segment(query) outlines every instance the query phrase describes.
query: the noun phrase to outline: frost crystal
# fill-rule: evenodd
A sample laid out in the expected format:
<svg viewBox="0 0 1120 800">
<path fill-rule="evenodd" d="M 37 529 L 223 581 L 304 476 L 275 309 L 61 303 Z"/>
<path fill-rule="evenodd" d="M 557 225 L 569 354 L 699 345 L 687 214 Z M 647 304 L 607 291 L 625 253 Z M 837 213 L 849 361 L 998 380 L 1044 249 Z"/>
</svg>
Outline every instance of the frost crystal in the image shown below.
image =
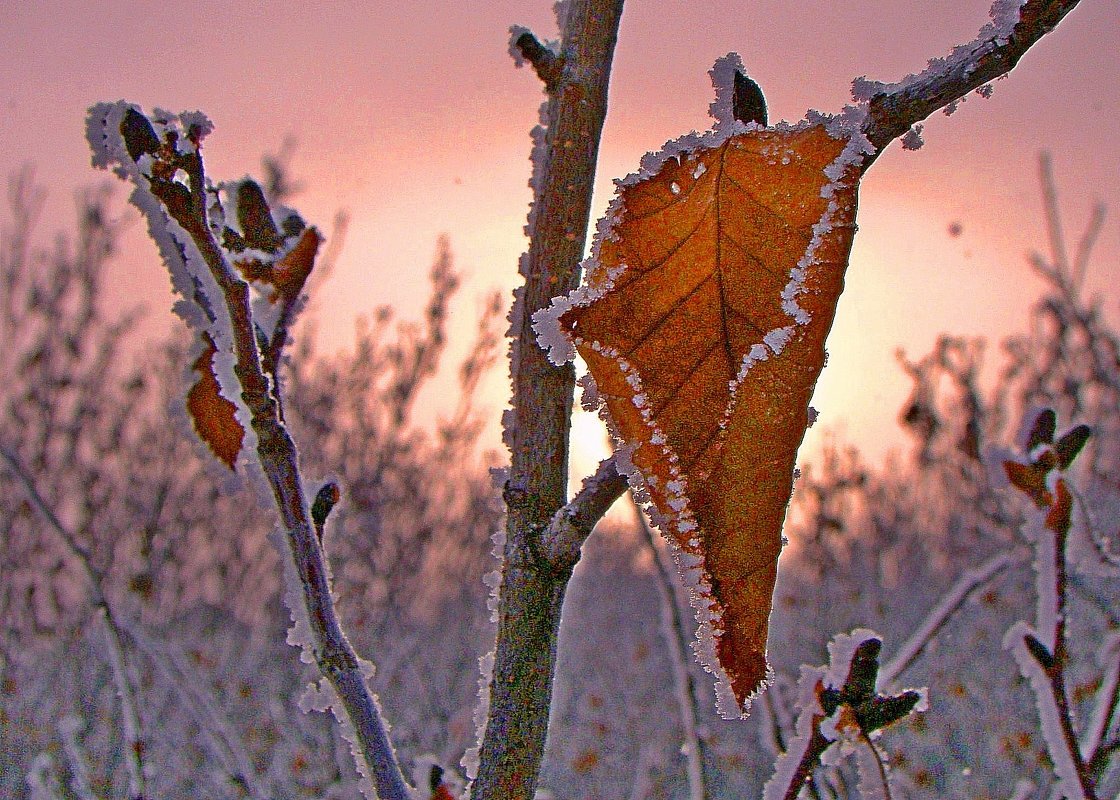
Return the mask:
<svg viewBox="0 0 1120 800">
<path fill-rule="evenodd" d="M 709 114 L 714 121 L 714 130 L 734 129 L 745 130 L 747 126 L 735 119 L 733 108 L 734 104 L 734 88 L 736 72 L 745 72 L 741 58 L 737 53 L 731 52 L 716 60 L 709 73 L 715 92 L 715 98 L 709 108 Z"/>
<path fill-rule="evenodd" d="M 920 124 L 916 124 L 901 138 L 901 142 L 903 149 L 912 151 L 920 149 L 924 143 L 921 134 L 923 126 Z"/>
</svg>

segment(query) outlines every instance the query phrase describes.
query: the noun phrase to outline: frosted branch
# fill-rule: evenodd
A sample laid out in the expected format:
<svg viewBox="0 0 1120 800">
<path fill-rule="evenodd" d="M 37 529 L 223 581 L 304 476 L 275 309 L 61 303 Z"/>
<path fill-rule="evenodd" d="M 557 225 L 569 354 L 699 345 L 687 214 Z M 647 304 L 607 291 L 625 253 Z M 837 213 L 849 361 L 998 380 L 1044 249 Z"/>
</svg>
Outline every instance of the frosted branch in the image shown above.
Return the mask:
<svg viewBox="0 0 1120 800">
<path fill-rule="evenodd" d="M 861 79 L 853 86 L 857 99 L 869 99 L 868 115 L 862 131 L 878 152 L 939 109 L 951 106 L 967 95 L 1010 72 L 1021 58 L 1040 38 L 1054 29 L 1065 15 L 1077 5 L 1078 0 L 1025 0 L 1014 17 L 1000 14 L 984 27 L 973 42 L 959 47 L 947 58 L 932 60 L 926 70 L 895 85 L 874 84 Z M 1008 4 L 997 2 L 992 11 L 1005 11 Z"/>
<path fill-rule="evenodd" d="M 155 124 L 134 106 L 123 102 L 93 106 L 86 127 L 95 166 L 110 167 L 137 187 L 131 199 L 145 214 L 177 288 L 189 306 L 184 315 L 204 332 L 215 351 L 214 361 L 232 362 L 228 368 L 216 368 L 221 394 L 241 404 L 239 422 L 255 435 L 255 459 L 269 487 L 285 533 L 288 568 L 294 570 L 297 588 L 288 593 L 304 658 L 315 663 L 337 696 L 330 703 L 354 752 L 357 771 L 373 784 L 362 789 L 385 800 L 406 800 L 409 795 L 376 700 L 367 683 L 369 664 L 361 662 L 340 626 L 331 592 L 329 568 L 314 529 L 296 448 L 282 420 L 276 375 L 291 316 L 296 310 L 319 243 L 317 233 L 294 214 L 277 222 L 253 181 L 241 182 L 227 199 L 228 213 L 218 200 L 218 192 L 207 180 L 200 152 L 201 140 L 212 127 L 202 114 L 154 115 Z M 252 293 L 265 281 L 264 303 Z"/>
<path fill-rule="evenodd" d="M 531 322 L 533 314 L 577 287 L 589 223 L 599 146 L 607 105 L 607 93 L 623 0 L 571 0 L 556 6 L 563 39 L 556 53 L 564 68 L 522 30 L 516 36 L 526 47 L 517 49 L 537 67 L 548 89 L 540 124 L 533 130 L 533 202 L 528 219 L 529 249 L 519 264 L 525 283 L 517 289 L 510 313 L 510 367 L 513 389 L 511 408 L 503 417 L 505 440 L 511 451 L 507 498 L 506 532 L 497 606 L 498 630 L 493 660 L 485 659 L 489 712 L 479 750 L 478 771 L 470 789 L 473 800 L 531 800 L 535 792 L 547 732 L 562 603 L 570 569 L 555 570 L 540 552 L 541 535 L 566 503 L 570 423 L 575 381 L 572 365 L 555 366 L 538 346 Z"/>
<path fill-rule="evenodd" d="M 880 670 L 880 680 L 883 685 L 889 685 L 920 656 L 926 646 L 944 625 L 963 605 L 974 592 L 992 580 L 1021 557 L 1010 553 L 1001 553 L 979 566 L 965 572 L 944 595 L 900 649 L 898 653 Z"/>
<path fill-rule="evenodd" d="M 618 471 L 614 456 L 601 461 L 595 474 L 586 479 L 577 495 L 555 514 L 542 536 L 540 548 L 542 554 L 555 569 L 568 568 L 578 560 L 581 547 L 597 523 L 628 487 L 627 477 Z"/>
<path fill-rule="evenodd" d="M 62 522 L 39 492 L 32 477 L 23 466 L 16 453 L 5 445 L 0 445 L 0 456 L 20 483 L 30 503 L 63 543 L 80 565 L 91 591 L 93 604 L 103 625 L 108 656 L 122 711 L 122 731 L 124 760 L 129 773 L 129 797 L 133 800 L 141 800 L 146 797 L 146 779 L 143 758 L 145 748 L 135 692 L 128 676 L 124 626 L 116 617 L 103 589 L 103 576 L 93 565 L 89 551 Z"/>
</svg>

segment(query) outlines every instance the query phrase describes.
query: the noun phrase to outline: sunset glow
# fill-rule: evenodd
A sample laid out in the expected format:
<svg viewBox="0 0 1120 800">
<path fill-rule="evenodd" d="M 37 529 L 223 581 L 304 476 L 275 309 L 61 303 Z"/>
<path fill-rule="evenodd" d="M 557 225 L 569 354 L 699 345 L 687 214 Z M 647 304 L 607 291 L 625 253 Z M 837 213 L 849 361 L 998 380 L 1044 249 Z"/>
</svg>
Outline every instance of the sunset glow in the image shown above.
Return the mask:
<svg viewBox="0 0 1120 800">
<path fill-rule="evenodd" d="M 550 3 L 503 2 L 467 6 L 445 2 L 416 2 L 399 11 L 337 3 L 315 9 L 289 2 L 231 10 L 221 3 L 196 3 L 187 18 L 173 8 L 126 2 L 103 3 L 94 14 L 57 1 L 10 8 L 0 36 L 0 65 L 6 75 L 0 168 L 7 175 L 28 164 L 49 192 L 41 233 L 65 226 L 75 188 L 95 182 L 82 136 L 82 119 L 90 103 L 124 97 L 148 107 L 204 110 L 218 126 L 207 142 L 207 161 L 214 179 L 240 177 L 290 135 L 298 142 L 291 168 L 306 188 L 294 199 L 303 215 L 326 229 L 339 208 L 353 217 L 343 256 L 313 305 L 323 350 L 347 347 L 356 316 L 388 303 L 406 320 L 420 311 L 436 237 L 446 232 L 467 285 L 455 309 L 452 357 L 461 357 L 470 343 L 480 295 L 490 288 L 513 289 L 528 202 L 529 136 L 542 95 L 536 77 L 514 68 L 507 54 L 507 27 L 514 22 L 553 36 Z M 942 330 L 997 339 L 1020 328 L 1036 289 L 1023 254 L 1045 245 L 1036 171 L 1039 151 L 1053 153 L 1072 240 L 1095 198 L 1112 198 L 1120 189 L 1120 148 L 1111 127 L 1120 116 L 1116 53 L 1120 44 L 1120 11 L 1115 3 L 1086 0 L 1053 35 L 1045 38 L 987 100 L 972 96 L 950 120 L 939 114 L 926 123 L 924 148 L 910 153 L 893 146 L 870 171 L 861 193 L 859 233 L 815 405 L 823 412 L 802 453 L 810 457 L 825 429 L 838 429 L 873 459 L 905 443 L 894 422 L 908 386 L 894 359 L 897 347 L 919 356 Z M 769 1 L 746 3 L 633 3 L 624 15 L 600 164 L 596 208 L 604 209 L 612 193 L 611 180 L 635 169 L 642 154 L 691 129 L 704 129 L 711 93 L 707 71 L 715 58 L 736 49 L 767 94 L 772 119 L 798 120 L 808 107 L 839 111 L 854 76 L 894 81 L 973 35 L 987 17 L 987 0 L 787 4 Z M 119 263 L 121 308 L 143 298 L 154 330 L 166 326 L 167 283 L 141 225 L 133 225 Z M 1111 291 L 1120 247 L 1120 230 L 1114 217 L 1105 226 L 1090 284 Z M 577 422 L 573 462 L 582 471 L 597 460 L 602 433 L 585 419 Z M 488 442 L 497 447 L 497 413 L 509 397 L 505 377 L 496 373 L 487 384 L 485 401 L 495 419 Z M 446 409 L 451 376 L 424 406 L 433 416 Z"/>
</svg>

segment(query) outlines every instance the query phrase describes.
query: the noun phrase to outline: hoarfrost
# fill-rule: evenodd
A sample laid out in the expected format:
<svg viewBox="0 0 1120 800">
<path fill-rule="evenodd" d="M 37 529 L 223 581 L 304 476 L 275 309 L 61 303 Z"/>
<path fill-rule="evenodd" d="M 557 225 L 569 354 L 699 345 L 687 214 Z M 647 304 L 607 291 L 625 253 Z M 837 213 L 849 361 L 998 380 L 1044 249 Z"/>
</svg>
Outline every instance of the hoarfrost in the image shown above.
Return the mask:
<svg viewBox="0 0 1120 800">
<path fill-rule="evenodd" d="M 577 384 L 581 389 L 580 403 L 583 410 L 590 412 L 594 411 L 599 407 L 601 400 L 597 385 L 593 377 L 590 373 L 586 373 L 577 380 Z"/>
<path fill-rule="evenodd" d="M 477 776 L 480 763 L 481 747 L 485 731 L 490 699 L 490 688 L 495 660 L 495 653 L 491 651 L 479 658 L 478 697 L 473 717 L 476 728 L 476 744 L 466 749 L 460 763 L 468 780 L 473 781 Z"/>
<path fill-rule="evenodd" d="M 479 659 L 478 693 L 473 718 L 476 728 L 476 743 L 466 749 L 460 763 L 468 780 L 472 781 L 477 777 L 482 743 L 485 732 L 490 700 L 490 688 L 495 660 L 495 652 L 491 650 Z M 482 580 L 489 589 L 487 606 L 491 613 L 491 621 L 497 623 L 502 572 L 499 568 L 486 574 Z M 491 536 L 492 545 L 491 554 L 498 562 L 504 564 L 506 537 L 505 528 L 498 528 Z"/>
<path fill-rule="evenodd" d="M 780 355 L 783 349 L 793 337 L 794 329 L 791 325 L 769 331 L 764 337 L 764 342 L 775 355 Z"/>
<path fill-rule="evenodd" d="M 735 78 L 737 71 L 746 74 L 741 58 L 738 53 L 730 52 L 716 60 L 709 73 L 715 92 L 715 98 L 709 107 L 709 115 L 714 121 L 713 131 L 733 130 L 739 132 L 749 129 L 734 117 L 734 92 Z"/>
<path fill-rule="evenodd" d="M 849 634 L 836 634 L 826 647 L 830 656 L 830 665 L 824 677 L 826 687 L 839 689 L 843 686 L 847 678 L 852 659 L 857 649 L 869 640 L 876 639 L 882 641 L 883 637 L 871 629 L 860 628 L 854 630 Z"/>
<path fill-rule="evenodd" d="M 901 144 L 903 149 L 912 151 L 920 149 L 925 144 L 921 134 L 922 133 L 923 125 L 919 123 L 914 125 L 901 138 Z"/>
</svg>

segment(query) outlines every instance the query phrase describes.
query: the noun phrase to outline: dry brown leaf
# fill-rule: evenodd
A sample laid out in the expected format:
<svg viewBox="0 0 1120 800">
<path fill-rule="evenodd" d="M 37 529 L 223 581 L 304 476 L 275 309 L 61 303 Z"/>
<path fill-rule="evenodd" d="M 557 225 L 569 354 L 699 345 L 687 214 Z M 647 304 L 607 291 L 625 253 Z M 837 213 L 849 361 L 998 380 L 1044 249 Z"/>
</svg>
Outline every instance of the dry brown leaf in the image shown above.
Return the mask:
<svg viewBox="0 0 1120 800">
<path fill-rule="evenodd" d="M 186 408 L 196 433 L 217 459 L 231 470 L 235 470 L 237 458 L 241 450 L 245 431 L 236 417 L 237 406 L 222 395 L 215 371 L 214 360 L 217 350 L 209 334 L 202 333 L 204 349 L 191 367 L 198 377 L 187 393 Z"/>
<path fill-rule="evenodd" d="M 701 659 L 724 676 L 740 712 L 767 678 L 766 641 L 783 521 L 792 489 L 796 453 L 809 422 L 809 401 L 825 359 L 825 340 L 832 323 L 853 237 L 859 167 L 846 136 L 835 137 L 820 123 L 782 129 L 757 129 L 666 158 L 648 177 L 620 184 L 613 226 L 599 237 L 597 260 L 588 271 L 587 286 L 558 320 L 587 364 L 616 435 L 627 446 L 666 532 L 682 550 L 686 572 L 692 571 L 701 626 Z"/>
</svg>

